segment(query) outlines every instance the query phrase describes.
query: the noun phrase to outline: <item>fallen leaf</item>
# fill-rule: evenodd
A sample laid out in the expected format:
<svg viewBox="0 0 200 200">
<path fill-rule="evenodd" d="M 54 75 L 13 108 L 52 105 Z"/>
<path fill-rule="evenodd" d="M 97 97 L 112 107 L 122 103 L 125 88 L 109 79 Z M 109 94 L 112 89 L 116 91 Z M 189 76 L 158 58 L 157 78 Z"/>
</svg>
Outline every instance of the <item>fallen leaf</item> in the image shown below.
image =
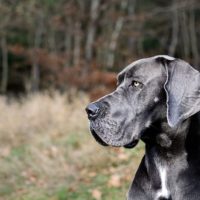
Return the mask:
<svg viewBox="0 0 200 200">
<path fill-rule="evenodd" d="M 91 178 L 96 176 L 97 175 L 96 172 L 89 172 L 88 174 L 89 178 L 90 176 Z"/>
<path fill-rule="evenodd" d="M 129 155 L 123 152 L 119 154 L 118 157 L 120 160 L 125 161 L 129 159 Z"/>
<path fill-rule="evenodd" d="M 92 193 L 92 197 L 97 200 L 100 200 L 102 195 L 101 191 L 98 189 L 93 189 L 91 193 Z"/>
<path fill-rule="evenodd" d="M 108 186 L 113 187 L 120 187 L 121 185 L 121 180 L 120 176 L 115 174 L 116 175 L 112 175 L 109 180 L 108 182 Z"/>
<path fill-rule="evenodd" d="M 1 148 L 0 151 L 0 155 L 3 157 L 8 157 L 10 155 L 11 149 L 8 147 L 3 147 L 5 148 Z"/>
<path fill-rule="evenodd" d="M 117 168 L 115 167 L 109 167 L 108 171 L 112 174 L 116 172 L 117 170 Z"/>
</svg>

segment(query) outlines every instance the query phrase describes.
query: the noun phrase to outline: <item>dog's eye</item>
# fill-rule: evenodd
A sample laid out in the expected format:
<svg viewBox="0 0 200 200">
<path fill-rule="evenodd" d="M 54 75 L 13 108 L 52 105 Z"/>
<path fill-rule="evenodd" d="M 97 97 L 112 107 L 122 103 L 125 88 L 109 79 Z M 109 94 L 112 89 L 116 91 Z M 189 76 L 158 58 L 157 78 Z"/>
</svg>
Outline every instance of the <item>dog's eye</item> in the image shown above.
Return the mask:
<svg viewBox="0 0 200 200">
<path fill-rule="evenodd" d="M 131 84 L 131 86 L 136 87 L 141 87 L 142 85 L 142 83 L 138 81 L 133 80 Z"/>
</svg>

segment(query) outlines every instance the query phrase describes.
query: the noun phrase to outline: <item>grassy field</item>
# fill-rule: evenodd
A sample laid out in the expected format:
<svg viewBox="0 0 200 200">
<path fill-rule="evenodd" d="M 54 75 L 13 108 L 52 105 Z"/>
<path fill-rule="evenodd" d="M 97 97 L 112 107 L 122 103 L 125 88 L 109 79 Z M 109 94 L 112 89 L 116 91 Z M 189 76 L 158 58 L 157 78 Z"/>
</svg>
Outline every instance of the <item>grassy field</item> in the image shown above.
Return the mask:
<svg viewBox="0 0 200 200">
<path fill-rule="evenodd" d="M 129 186 L 143 154 L 143 145 L 139 144 L 134 150 L 126 150 L 122 148 L 103 147 L 97 144 L 89 132 L 88 127 L 88 123 L 84 109 L 88 102 L 87 96 L 78 93 L 70 104 L 68 96 L 56 93 L 49 95 L 44 93 L 40 94 L 31 95 L 18 101 L 14 100 L 8 100 L 4 97 L 0 95 L 0 200 L 102 200 L 119 200 L 124 199 Z"/>
</svg>

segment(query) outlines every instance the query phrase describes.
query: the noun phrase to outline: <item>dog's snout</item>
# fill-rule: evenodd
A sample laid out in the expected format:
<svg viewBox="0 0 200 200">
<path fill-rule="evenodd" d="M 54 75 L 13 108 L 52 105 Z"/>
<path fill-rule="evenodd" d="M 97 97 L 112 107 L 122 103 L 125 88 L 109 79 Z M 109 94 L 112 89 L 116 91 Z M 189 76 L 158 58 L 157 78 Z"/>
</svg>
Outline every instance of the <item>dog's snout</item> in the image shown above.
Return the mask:
<svg viewBox="0 0 200 200">
<path fill-rule="evenodd" d="M 88 118 L 92 120 L 96 119 L 98 117 L 100 110 L 100 108 L 97 103 L 91 103 L 85 108 L 87 109 L 85 109 L 88 115 Z"/>
</svg>

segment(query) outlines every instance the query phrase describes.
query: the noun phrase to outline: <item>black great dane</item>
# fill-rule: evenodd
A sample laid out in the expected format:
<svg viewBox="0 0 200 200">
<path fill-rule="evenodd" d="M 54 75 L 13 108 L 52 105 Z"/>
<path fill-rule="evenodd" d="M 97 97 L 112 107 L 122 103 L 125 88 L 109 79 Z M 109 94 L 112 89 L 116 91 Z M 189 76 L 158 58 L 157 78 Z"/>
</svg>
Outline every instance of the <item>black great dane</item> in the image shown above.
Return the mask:
<svg viewBox="0 0 200 200">
<path fill-rule="evenodd" d="M 126 67 L 118 76 L 118 85 L 115 91 L 88 105 L 86 109 L 90 123 L 90 129 L 92 134 L 99 143 L 103 145 L 122 146 L 129 148 L 135 147 L 140 139 L 145 142 L 145 154 L 129 190 L 127 197 L 128 200 L 200 200 L 200 114 L 198 113 L 200 110 L 200 73 L 191 66 L 185 61 L 168 56 L 160 55 L 135 61 Z"/>
</svg>

